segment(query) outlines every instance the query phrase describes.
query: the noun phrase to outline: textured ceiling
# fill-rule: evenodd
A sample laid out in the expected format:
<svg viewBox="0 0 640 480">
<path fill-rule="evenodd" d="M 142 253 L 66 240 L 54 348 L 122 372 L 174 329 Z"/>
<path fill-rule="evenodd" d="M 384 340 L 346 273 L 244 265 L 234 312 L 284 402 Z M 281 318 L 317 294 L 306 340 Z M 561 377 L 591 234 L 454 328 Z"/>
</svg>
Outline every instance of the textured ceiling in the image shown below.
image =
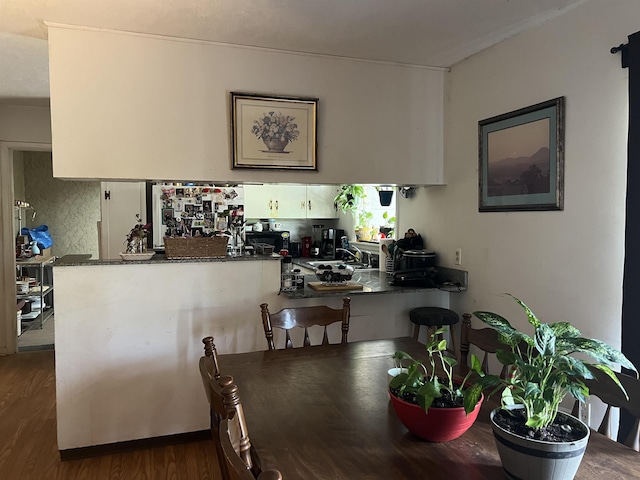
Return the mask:
<svg viewBox="0 0 640 480">
<path fill-rule="evenodd" d="M 431 66 L 448 67 L 481 50 L 563 13 L 586 0 L 201 0 L 0 0 L 0 103 L 39 104 L 48 102 L 49 90 L 48 77 L 47 28 L 44 22 L 49 22 L 212 41 L 293 51 Z"/>
</svg>

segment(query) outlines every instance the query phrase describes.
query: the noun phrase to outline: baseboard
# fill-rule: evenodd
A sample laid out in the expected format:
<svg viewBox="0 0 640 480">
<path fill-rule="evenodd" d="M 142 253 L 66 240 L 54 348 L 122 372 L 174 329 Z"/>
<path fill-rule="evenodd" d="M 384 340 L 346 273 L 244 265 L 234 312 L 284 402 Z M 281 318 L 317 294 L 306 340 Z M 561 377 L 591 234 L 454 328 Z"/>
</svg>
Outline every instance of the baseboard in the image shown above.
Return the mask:
<svg viewBox="0 0 640 480">
<path fill-rule="evenodd" d="M 55 348 L 54 344 L 44 344 L 42 345 L 20 346 L 18 348 L 18 352 L 34 351 L 49 350 L 54 350 Z"/>
<path fill-rule="evenodd" d="M 74 460 L 105 455 L 157 447 L 211 439 L 211 430 L 203 430 L 199 431 L 156 437 L 92 446 L 61 450 L 59 452 L 61 461 Z"/>
</svg>

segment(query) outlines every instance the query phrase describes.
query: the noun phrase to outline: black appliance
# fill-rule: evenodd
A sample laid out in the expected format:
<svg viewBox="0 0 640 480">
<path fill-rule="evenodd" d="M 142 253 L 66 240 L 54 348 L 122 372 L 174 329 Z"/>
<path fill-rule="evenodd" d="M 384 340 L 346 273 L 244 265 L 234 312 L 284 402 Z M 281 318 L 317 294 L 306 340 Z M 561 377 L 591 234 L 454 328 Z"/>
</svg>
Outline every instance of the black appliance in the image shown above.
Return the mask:
<svg viewBox="0 0 640 480">
<path fill-rule="evenodd" d="M 274 252 L 277 253 L 283 249 L 289 250 L 290 244 L 290 231 L 265 231 L 259 232 L 253 231 L 251 232 L 246 232 L 245 237 L 246 245 L 251 246 L 258 244 L 266 244 L 274 246 Z"/>
<path fill-rule="evenodd" d="M 330 228 L 322 230 L 322 237 L 320 254 L 323 258 L 340 259 L 339 251 L 337 254 L 336 249 L 342 247 L 342 238 L 345 234 L 344 229 L 338 229 Z"/>
<path fill-rule="evenodd" d="M 400 248 L 396 248 L 393 257 L 393 268 L 391 284 L 396 285 L 411 286 L 432 287 L 436 286 L 435 279 L 437 275 L 436 262 L 436 255 L 434 252 L 420 249 L 404 250 Z"/>
<path fill-rule="evenodd" d="M 430 267 L 434 267 L 436 263 L 436 255 L 434 252 L 425 250 L 403 250 L 398 248 L 395 253 L 394 264 L 394 270 L 424 270 Z"/>
<path fill-rule="evenodd" d="M 298 258 L 302 256 L 302 247 L 300 242 L 296 242 L 290 241 L 289 244 L 289 253 L 292 257 L 297 258 Z"/>
</svg>

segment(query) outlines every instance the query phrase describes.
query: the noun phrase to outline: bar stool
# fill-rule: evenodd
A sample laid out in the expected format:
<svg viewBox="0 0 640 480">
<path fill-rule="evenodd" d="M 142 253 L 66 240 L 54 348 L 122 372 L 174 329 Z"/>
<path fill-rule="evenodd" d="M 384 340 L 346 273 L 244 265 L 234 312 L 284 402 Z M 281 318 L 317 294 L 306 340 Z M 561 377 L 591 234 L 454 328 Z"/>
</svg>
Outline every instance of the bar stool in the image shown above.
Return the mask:
<svg viewBox="0 0 640 480">
<path fill-rule="evenodd" d="M 416 341 L 418 339 L 421 326 L 427 326 L 428 339 L 438 327 L 449 326 L 452 348 L 447 348 L 457 359 L 457 349 L 455 332 L 452 326 L 459 322 L 459 317 L 457 313 L 449 309 L 438 307 L 421 307 L 410 310 L 409 314 L 410 320 L 415 325 L 413 337 Z"/>
</svg>

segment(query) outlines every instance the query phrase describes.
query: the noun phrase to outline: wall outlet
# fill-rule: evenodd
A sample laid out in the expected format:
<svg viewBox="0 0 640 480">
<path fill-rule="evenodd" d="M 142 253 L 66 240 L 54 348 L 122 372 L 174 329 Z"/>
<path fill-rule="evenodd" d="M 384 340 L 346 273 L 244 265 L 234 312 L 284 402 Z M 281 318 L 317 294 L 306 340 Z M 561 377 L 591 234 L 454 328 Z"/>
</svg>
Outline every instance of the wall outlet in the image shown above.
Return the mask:
<svg viewBox="0 0 640 480">
<path fill-rule="evenodd" d="M 589 426 L 590 426 L 590 414 L 591 406 L 589 402 L 581 402 L 579 405 L 579 416 L 582 421 Z"/>
<path fill-rule="evenodd" d="M 462 252 L 461 248 L 457 248 L 455 251 L 455 265 L 462 265 Z"/>
</svg>

